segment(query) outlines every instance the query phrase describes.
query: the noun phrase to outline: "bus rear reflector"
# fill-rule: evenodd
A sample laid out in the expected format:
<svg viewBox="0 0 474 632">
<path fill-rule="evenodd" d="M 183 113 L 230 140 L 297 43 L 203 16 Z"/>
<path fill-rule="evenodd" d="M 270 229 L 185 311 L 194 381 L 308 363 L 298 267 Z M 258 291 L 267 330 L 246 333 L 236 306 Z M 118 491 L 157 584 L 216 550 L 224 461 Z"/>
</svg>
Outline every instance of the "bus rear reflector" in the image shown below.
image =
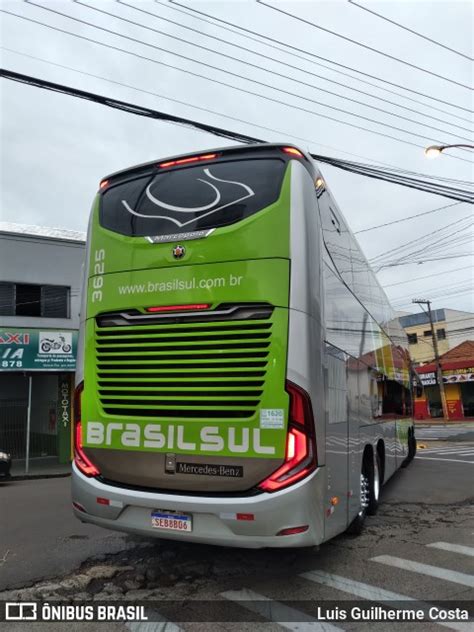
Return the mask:
<svg viewBox="0 0 474 632">
<path fill-rule="evenodd" d="M 158 165 L 159 168 L 167 168 L 175 166 L 207 160 L 211 160 L 217 157 L 218 153 L 210 153 L 212 154 L 207 154 L 190 157 L 164 162 Z"/>
<path fill-rule="evenodd" d="M 98 469 L 87 456 L 83 450 L 82 439 L 81 408 L 81 398 L 84 386 L 82 381 L 75 390 L 74 399 L 74 415 L 75 421 L 74 444 L 74 461 L 79 470 L 85 475 L 89 477 L 93 477 L 99 475 L 100 473 Z"/>
<path fill-rule="evenodd" d="M 272 492 L 280 490 L 299 481 L 315 470 L 317 466 L 315 437 L 314 432 L 314 422 L 311 403 L 308 393 L 291 382 L 287 380 L 286 389 L 290 397 L 289 420 L 285 459 L 284 463 L 266 479 L 258 485 L 259 489 L 268 492 Z"/>
<path fill-rule="evenodd" d="M 293 535 L 306 532 L 310 526 L 306 525 L 302 525 L 302 526 L 293 527 L 284 529 L 278 532 L 276 535 L 279 536 Z"/>
<path fill-rule="evenodd" d="M 187 304 L 185 305 L 177 305 L 161 306 L 157 306 L 149 307 L 145 309 L 146 312 L 155 313 L 159 312 L 180 311 L 201 310 L 210 308 L 212 304 Z"/>
<path fill-rule="evenodd" d="M 237 513 L 236 515 L 236 519 L 240 521 L 254 521 L 255 517 L 254 518 L 254 514 L 250 513 Z"/>
</svg>

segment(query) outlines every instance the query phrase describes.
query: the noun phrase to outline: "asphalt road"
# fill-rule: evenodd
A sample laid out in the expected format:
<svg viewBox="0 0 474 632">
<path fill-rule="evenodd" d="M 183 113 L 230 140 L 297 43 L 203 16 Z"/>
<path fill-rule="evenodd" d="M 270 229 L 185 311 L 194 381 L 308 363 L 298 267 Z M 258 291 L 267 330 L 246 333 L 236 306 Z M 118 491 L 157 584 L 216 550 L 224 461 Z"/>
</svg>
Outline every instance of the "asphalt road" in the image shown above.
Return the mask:
<svg viewBox="0 0 474 632">
<path fill-rule="evenodd" d="M 33 480 L 14 481 L 0 484 L 0 590 L 28 585 L 41 579 L 67 574 L 72 571 L 88 558 L 95 555 L 113 553 L 129 545 L 124 535 L 81 523 L 71 514 L 70 477 Z"/>
<path fill-rule="evenodd" d="M 434 623 L 396 624 L 333 622 L 324 626 L 284 621 L 286 612 L 279 605 L 284 600 L 295 600 L 292 613 L 296 620 L 304 621 L 307 604 L 328 600 L 369 599 L 413 599 L 431 602 L 438 600 L 474 601 L 473 554 L 474 513 L 472 504 L 474 468 L 463 454 L 457 455 L 455 445 L 432 443 L 426 447 L 452 447 L 450 459 L 440 457 L 432 460 L 421 453 L 409 467 L 396 473 L 384 488 L 378 515 L 368 518 L 363 534 L 357 537 L 342 535 L 314 550 L 268 550 L 252 551 L 144 540 L 138 541 L 78 523 L 69 515 L 68 479 L 16 483 L 0 490 L 0 494 L 8 506 L 7 528 L 0 541 L 10 552 L 0 570 L 3 585 L 10 587 L 31 583 L 41 577 L 76 578 L 101 570 L 97 561 L 91 560 L 91 554 L 106 554 L 100 564 L 116 570 L 112 578 L 94 580 L 87 589 L 90 597 L 128 599 L 151 598 L 180 600 L 180 605 L 168 618 L 177 624 L 166 627 L 171 631 L 206 632 L 211 629 L 233 632 L 248 630 L 276 631 L 284 628 L 301 632 L 377 631 L 430 632 L 443 629 Z M 257 608 L 258 614 L 248 612 L 250 621 L 230 624 L 187 623 L 181 620 L 183 605 L 194 599 L 238 603 L 239 609 Z M 57 623 L 49 627 L 34 625 L 37 632 L 73 632 L 76 628 L 82 632 L 99 629 L 103 632 L 160 632 L 164 624 L 128 624 L 74 625 Z M 33 593 L 16 593 L 15 598 L 21 599 L 55 590 L 51 585 L 42 592 L 37 583 Z M 454 622 L 444 624 L 449 629 L 468 632 L 469 624 Z M 27 632 L 23 624 L 9 626 L 8 632 Z M 472 444 L 463 443 L 464 450 L 472 449 Z M 87 559 L 79 571 L 70 572 Z"/>
<path fill-rule="evenodd" d="M 474 425 L 472 422 L 468 423 L 458 423 L 448 422 L 450 423 L 436 425 L 422 426 L 417 426 L 415 432 L 418 441 L 423 440 L 442 440 L 454 442 L 459 441 L 474 441 Z"/>
</svg>

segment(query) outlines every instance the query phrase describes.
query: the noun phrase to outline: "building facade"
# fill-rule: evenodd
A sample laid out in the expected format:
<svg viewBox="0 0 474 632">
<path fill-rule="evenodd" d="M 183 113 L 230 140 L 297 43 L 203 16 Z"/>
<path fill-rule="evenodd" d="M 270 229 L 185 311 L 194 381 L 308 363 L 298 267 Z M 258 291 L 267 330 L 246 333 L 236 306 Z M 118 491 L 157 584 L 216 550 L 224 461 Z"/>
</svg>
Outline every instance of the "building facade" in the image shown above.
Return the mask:
<svg viewBox="0 0 474 632">
<path fill-rule="evenodd" d="M 438 309 L 432 311 L 435 333 L 437 338 L 439 355 L 441 356 L 464 341 L 472 339 L 474 328 L 474 313 L 450 309 Z M 432 361 L 435 356 L 431 329 L 428 315 L 423 312 L 400 316 L 400 322 L 408 337 L 410 356 L 415 367 Z"/>
<path fill-rule="evenodd" d="M 468 340 L 458 345 L 441 356 L 440 361 L 448 411 L 448 420 L 455 421 L 474 418 L 474 340 Z M 430 363 L 417 367 L 417 373 L 423 387 L 416 394 L 414 405 L 415 418 L 419 420 L 442 417 L 442 407 L 435 363 Z"/>
<path fill-rule="evenodd" d="M 74 231 L 51 229 L 0 222 L 0 450 L 11 453 L 16 473 L 31 472 L 48 462 L 66 463 L 71 459 L 72 431 L 72 403 L 83 262 L 85 255 L 85 235 Z"/>
</svg>

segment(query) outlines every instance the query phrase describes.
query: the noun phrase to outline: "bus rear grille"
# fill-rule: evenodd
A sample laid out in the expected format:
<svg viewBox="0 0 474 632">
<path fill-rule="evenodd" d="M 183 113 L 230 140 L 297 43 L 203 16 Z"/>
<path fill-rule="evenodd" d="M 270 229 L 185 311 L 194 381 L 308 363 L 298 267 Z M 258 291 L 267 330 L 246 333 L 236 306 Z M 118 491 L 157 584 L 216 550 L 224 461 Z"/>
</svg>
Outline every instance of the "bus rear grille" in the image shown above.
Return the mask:
<svg viewBox="0 0 474 632">
<path fill-rule="evenodd" d="M 122 326 L 102 326 L 97 318 L 95 336 L 97 381 L 100 404 L 106 414 L 117 416 L 234 420 L 252 418 L 260 403 L 272 350 L 271 330 L 272 324 L 271 318 L 246 320 L 212 321 L 203 314 L 201 322 L 172 323 L 158 319 L 153 324 Z"/>
</svg>

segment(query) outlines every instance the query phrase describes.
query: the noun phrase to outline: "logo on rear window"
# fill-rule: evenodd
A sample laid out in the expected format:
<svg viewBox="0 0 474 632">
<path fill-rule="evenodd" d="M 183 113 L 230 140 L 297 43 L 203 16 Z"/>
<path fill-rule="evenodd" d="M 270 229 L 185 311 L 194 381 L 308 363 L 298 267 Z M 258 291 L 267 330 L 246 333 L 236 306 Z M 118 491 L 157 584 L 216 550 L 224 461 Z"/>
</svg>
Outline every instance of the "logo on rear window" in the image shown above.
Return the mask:
<svg viewBox="0 0 474 632">
<path fill-rule="evenodd" d="M 192 207 L 187 207 L 168 203 L 162 200 L 157 197 L 158 189 L 155 182 L 151 182 L 145 189 L 145 196 L 153 205 L 162 209 L 168 213 L 167 215 L 159 214 L 143 214 L 133 209 L 125 199 L 121 201 L 126 210 L 133 215 L 150 219 L 160 219 L 172 222 L 179 227 L 189 225 L 202 218 L 213 214 L 235 204 L 242 203 L 246 200 L 255 196 L 255 191 L 249 186 L 241 182 L 219 178 L 212 174 L 209 168 L 203 169 L 204 175 L 209 179 L 199 178 L 194 179 L 212 189 L 213 199 L 210 203 Z M 246 195 L 235 195 L 231 197 L 230 201 L 226 201 L 222 191 L 209 180 L 228 185 L 234 185 L 244 189 Z M 170 212 L 178 215 L 172 216 L 171 217 Z M 190 213 L 192 217 L 188 220 Z"/>
</svg>

